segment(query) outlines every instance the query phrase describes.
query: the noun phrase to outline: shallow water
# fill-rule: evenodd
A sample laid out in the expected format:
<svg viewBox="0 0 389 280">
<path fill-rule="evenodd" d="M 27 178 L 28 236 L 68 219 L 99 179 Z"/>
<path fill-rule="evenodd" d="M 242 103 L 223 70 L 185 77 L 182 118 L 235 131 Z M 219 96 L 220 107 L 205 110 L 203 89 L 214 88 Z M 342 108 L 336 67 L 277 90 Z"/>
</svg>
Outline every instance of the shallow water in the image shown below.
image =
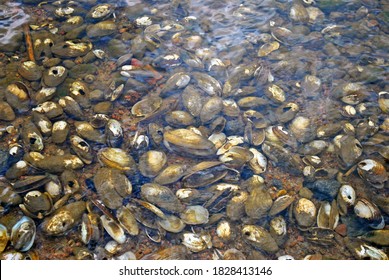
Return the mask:
<svg viewBox="0 0 389 280">
<path fill-rule="evenodd" d="M 388 87 L 389 5 L 384 1 L 373 0 L 279 1 L 100 1 L 93 0 L 44 2 L 27 0 L 0 3 L 0 158 L 1 222 L 11 236 L 11 230 L 24 214 L 31 217 L 36 230 L 32 247 L 24 250 L 5 237 L 2 258 L 89 259 L 145 258 L 152 259 L 275 259 L 288 255 L 296 259 L 386 259 L 389 250 L 387 223 L 389 219 L 388 165 L 389 101 Z M 47 225 L 63 210 L 69 208 L 75 222 L 65 219 L 55 232 Z M 107 224 L 103 230 L 100 218 L 103 214 L 123 224 L 114 236 Z M 192 206 L 202 206 L 197 220 L 185 214 Z M 179 229 L 166 226 L 168 217 L 175 217 Z M 62 121 L 67 123 L 69 132 L 53 129 Z M 203 162 L 213 162 L 208 170 L 194 170 Z M 105 157 L 110 148 L 121 149 L 111 159 Z M 105 246 L 114 239 L 121 244 L 113 249 Z M 158 208 L 152 212 L 146 209 L 145 201 Z M 23 62 L 36 60 L 33 71 L 30 63 L 23 69 Z M 30 191 L 39 196 L 43 199 L 35 203 Z M 45 88 L 52 88 L 52 96 L 42 94 Z M 120 219 L 123 209 L 129 217 Z M 167 167 L 176 169 L 167 176 Z M 93 12 L 100 4 L 110 4 Z M 96 114 L 106 115 L 97 121 Z M 347 192 L 342 201 L 342 189 Z M 191 196 L 183 196 L 183 189 Z"/>
</svg>

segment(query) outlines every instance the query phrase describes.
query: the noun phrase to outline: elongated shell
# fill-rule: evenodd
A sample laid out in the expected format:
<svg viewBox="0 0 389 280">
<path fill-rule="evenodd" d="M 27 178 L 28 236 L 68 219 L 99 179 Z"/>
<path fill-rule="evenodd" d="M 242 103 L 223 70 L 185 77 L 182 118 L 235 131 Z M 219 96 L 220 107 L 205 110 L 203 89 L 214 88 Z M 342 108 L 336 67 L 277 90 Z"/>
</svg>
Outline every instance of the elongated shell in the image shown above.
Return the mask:
<svg viewBox="0 0 389 280">
<path fill-rule="evenodd" d="M 139 170 L 143 176 L 148 177 L 153 177 L 157 176 L 160 171 L 164 168 L 167 162 L 167 157 L 165 153 L 161 151 L 151 150 L 152 151 L 148 151 L 142 155 L 139 159 Z"/>
<path fill-rule="evenodd" d="M 357 168 L 358 173 L 364 181 L 365 181 L 370 185 L 374 187 L 379 189 L 384 187 L 385 184 L 388 179 L 388 175 L 385 169 L 384 165 L 377 161 L 370 159 L 366 159 L 358 163 Z"/>
<path fill-rule="evenodd" d="M 254 225 L 245 225 L 242 229 L 242 233 L 243 237 L 247 242 L 255 247 L 264 251 L 268 253 L 276 253 L 279 249 L 278 245 L 268 231 L 266 230 L 262 227 Z"/>
<path fill-rule="evenodd" d="M 104 215 L 103 215 L 99 218 L 101 218 L 101 221 L 104 228 L 107 232 L 114 240 L 120 244 L 123 244 L 126 240 L 126 238 L 124 230 L 120 225 L 108 217 Z"/>
<path fill-rule="evenodd" d="M 185 228 L 186 224 L 179 218 L 173 215 L 166 215 L 166 218 L 161 220 L 158 220 L 157 223 L 164 229 L 169 232 L 178 233 L 180 232 Z"/>
<path fill-rule="evenodd" d="M 363 198 L 359 198 L 356 202 L 354 209 L 355 214 L 360 218 L 366 220 L 369 226 L 375 229 L 380 229 L 384 228 L 385 224 L 385 222 L 383 216 L 382 216 L 380 211 L 376 205 Z"/>
<path fill-rule="evenodd" d="M 24 252 L 28 251 L 32 246 L 34 242 L 36 233 L 36 229 L 35 222 L 30 218 L 26 216 L 24 216 L 12 227 L 11 234 L 11 243 L 13 247 L 17 250 Z"/>
<path fill-rule="evenodd" d="M 179 212 L 183 211 L 184 207 L 172 191 L 167 187 L 156 184 L 148 183 L 141 186 L 141 196 L 146 200 L 151 203 L 155 204 L 159 207 L 171 212 Z"/>
</svg>

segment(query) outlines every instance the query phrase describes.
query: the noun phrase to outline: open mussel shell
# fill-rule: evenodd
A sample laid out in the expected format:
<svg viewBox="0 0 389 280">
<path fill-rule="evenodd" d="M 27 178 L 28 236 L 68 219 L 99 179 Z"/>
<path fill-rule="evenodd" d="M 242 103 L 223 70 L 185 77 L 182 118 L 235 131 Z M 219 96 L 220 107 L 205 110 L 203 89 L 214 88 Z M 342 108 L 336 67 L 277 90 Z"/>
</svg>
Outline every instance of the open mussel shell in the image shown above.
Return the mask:
<svg viewBox="0 0 389 280">
<path fill-rule="evenodd" d="M 119 170 L 126 172 L 132 172 L 136 170 L 136 164 L 133 158 L 123 150 L 118 148 L 102 148 L 104 149 L 100 149 L 97 156 L 100 163 L 105 166 L 118 169 Z"/>
<path fill-rule="evenodd" d="M 270 222 L 270 225 L 269 232 L 279 246 L 280 246 L 286 241 L 287 237 L 287 225 L 285 219 L 281 216 L 276 216 L 278 217 L 274 217 Z"/>
<path fill-rule="evenodd" d="M 322 228 L 335 229 L 338 223 L 339 219 L 339 213 L 337 207 L 336 201 L 334 200 L 330 205 L 330 203 L 326 201 L 322 203 L 318 211 L 317 216 L 317 227 Z"/>
<path fill-rule="evenodd" d="M 100 218 L 97 214 L 91 213 L 84 213 L 82 217 L 81 228 L 80 230 L 81 234 L 81 240 L 82 240 L 84 244 L 88 244 L 92 241 L 93 241 L 97 242 L 101 237 L 103 232 L 102 229 L 102 225 L 100 219 Z"/>
<path fill-rule="evenodd" d="M 117 243 L 121 244 L 125 243 L 126 239 L 126 236 L 123 228 L 116 222 L 107 216 L 106 215 L 102 215 L 100 218 L 103 226 L 106 231 Z"/>
<path fill-rule="evenodd" d="M 383 229 L 385 225 L 385 222 L 383 216 L 382 216 L 380 211 L 377 206 L 373 203 L 363 198 L 359 198 L 356 202 L 354 206 L 354 211 L 357 216 L 361 219 L 366 221 L 369 226 L 375 229 Z"/>
<path fill-rule="evenodd" d="M 24 78 L 30 81 L 34 81 L 39 80 L 42 76 L 42 71 L 40 67 L 33 61 L 26 61 L 22 63 L 21 64 L 18 69 L 18 73 Z"/>
<path fill-rule="evenodd" d="M 200 234 L 187 232 L 182 234 L 182 244 L 190 250 L 190 251 L 195 252 L 200 252 L 208 248 L 208 249 L 213 247 L 212 246 L 211 237 L 209 233 L 205 232 L 199 233 Z"/>
<path fill-rule="evenodd" d="M 33 245 L 35 238 L 36 233 L 36 229 L 35 222 L 30 218 L 26 216 L 24 216 L 12 227 L 11 234 L 11 243 L 13 247 L 17 250 L 24 252 L 28 251 Z"/>
</svg>

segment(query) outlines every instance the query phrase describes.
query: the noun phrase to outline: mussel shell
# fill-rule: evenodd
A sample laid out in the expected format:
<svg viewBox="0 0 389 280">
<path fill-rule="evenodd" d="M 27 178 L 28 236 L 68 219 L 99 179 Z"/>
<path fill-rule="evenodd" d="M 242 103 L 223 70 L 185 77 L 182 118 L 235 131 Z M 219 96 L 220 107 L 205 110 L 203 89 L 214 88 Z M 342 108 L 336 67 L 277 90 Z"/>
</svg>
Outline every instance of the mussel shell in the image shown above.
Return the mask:
<svg viewBox="0 0 389 280">
<path fill-rule="evenodd" d="M 54 54 L 62 58 L 69 58 L 83 56 L 87 54 L 92 48 L 92 44 L 88 41 L 83 41 L 76 39 L 74 40 L 70 40 L 55 44 L 51 49 Z"/>
<path fill-rule="evenodd" d="M 363 198 L 358 198 L 354 206 L 354 213 L 360 218 L 366 221 L 370 227 L 374 228 L 375 229 L 383 229 L 385 225 L 385 222 L 383 217 L 378 207 L 373 203 Z"/>
<path fill-rule="evenodd" d="M 36 231 L 36 226 L 34 221 L 30 218 L 26 216 L 24 216 L 12 227 L 11 234 L 11 243 L 14 248 L 19 251 L 24 252 L 28 251 L 33 245 L 35 239 Z"/>
<path fill-rule="evenodd" d="M 166 219 L 162 219 L 157 221 L 158 224 L 164 229 L 169 232 L 178 233 L 182 231 L 185 228 L 186 224 L 179 218 L 173 215 L 166 215 Z"/>
<path fill-rule="evenodd" d="M 185 223 L 190 225 L 194 225 L 205 224 L 208 222 L 209 218 L 209 213 L 207 209 L 202 206 L 198 205 L 194 205 L 196 206 L 188 206 L 180 215 L 181 220 Z"/>
<path fill-rule="evenodd" d="M 8 231 L 6 227 L 4 225 L 0 224 L 0 253 L 2 253 L 7 246 L 9 239 Z"/>
<path fill-rule="evenodd" d="M 152 151 L 148 151 L 142 155 L 139 159 L 139 163 L 138 167 L 141 174 L 146 177 L 154 177 L 158 175 L 160 171 L 164 168 L 167 162 L 167 157 L 165 153 L 161 151 L 151 150 Z"/>
<path fill-rule="evenodd" d="M 279 249 L 278 245 L 268 231 L 262 227 L 255 225 L 245 225 L 242 229 L 242 235 L 243 237 L 247 242 L 255 247 L 268 253 L 276 253 Z"/>
<path fill-rule="evenodd" d="M 295 217 L 298 224 L 302 229 L 305 229 L 310 227 L 314 225 L 316 221 L 316 217 L 317 211 L 315 206 L 311 200 L 304 198 L 300 198 L 296 203 L 294 206 L 293 210 L 294 216 Z"/>
<path fill-rule="evenodd" d="M 141 186 L 141 197 L 147 201 L 156 205 L 170 212 L 177 213 L 184 211 L 184 207 L 172 191 L 167 187 L 156 184 L 151 183 L 147 183 Z"/>
</svg>

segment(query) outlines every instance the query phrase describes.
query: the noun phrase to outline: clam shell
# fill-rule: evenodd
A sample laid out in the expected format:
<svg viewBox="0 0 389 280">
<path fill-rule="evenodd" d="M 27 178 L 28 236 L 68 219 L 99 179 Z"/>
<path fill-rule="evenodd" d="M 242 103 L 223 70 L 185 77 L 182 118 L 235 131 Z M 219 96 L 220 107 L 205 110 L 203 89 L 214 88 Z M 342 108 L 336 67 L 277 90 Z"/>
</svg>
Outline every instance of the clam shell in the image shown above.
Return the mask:
<svg viewBox="0 0 389 280">
<path fill-rule="evenodd" d="M 154 177 L 158 175 L 160 171 L 164 168 L 167 162 L 167 157 L 165 153 L 161 151 L 151 150 L 152 151 L 148 151 L 142 155 L 139 159 L 139 164 L 138 166 L 139 170 L 143 176 L 148 177 Z"/>
<path fill-rule="evenodd" d="M 269 216 L 274 216 L 281 212 L 287 208 L 292 204 L 295 199 L 295 197 L 291 195 L 287 194 L 279 197 L 275 200 L 272 206 L 269 211 Z"/>
<path fill-rule="evenodd" d="M 294 216 L 299 226 L 303 228 L 308 228 L 314 225 L 315 224 L 317 211 L 315 206 L 312 201 L 309 200 L 305 198 L 300 198 L 295 205 L 293 210 Z"/>
<path fill-rule="evenodd" d="M 120 244 L 124 244 L 126 240 L 126 236 L 123 228 L 117 223 L 108 217 L 104 215 L 103 214 L 100 218 L 103 226 L 106 231 L 116 242 Z"/>
<path fill-rule="evenodd" d="M 380 229 L 384 228 L 385 224 L 385 222 L 383 216 L 382 216 L 380 211 L 376 205 L 363 198 L 359 198 L 356 202 L 354 206 L 354 213 L 360 218 L 366 220 L 370 227 L 374 228 L 375 229 Z"/>
<path fill-rule="evenodd" d="M 346 215 L 348 211 L 348 207 L 349 208 L 355 204 L 356 198 L 356 194 L 354 189 L 349 185 L 342 185 L 339 190 L 337 197 L 337 201 L 340 215 Z"/>
<path fill-rule="evenodd" d="M 35 222 L 30 218 L 26 216 L 24 216 L 12 227 L 11 234 L 11 243 L 14 248 L 19 251 L 24 252 L 28 251 L 33 245 L 35 238 L 36 233 L 36 229 Z"/>
<path fill-rule="evenodd" d="M 136 164 L 133 158 L 129 155 L 123 150 L 118 148 L 102 148 L 98 153 L 98 159 L 101 164 L 112 168 L 115 168 L 122 171 L 134 171 L 136 168 Z"/>
<path fill-rule="evenodd" d="M 31 61 L 25 61 L 20 65 L 18 69 L 18 73 L 24 78 L 30 81 L 34 81 L 39 80 L 42 76 L 42 71 L 38 65 L 35 62 Z"/>
<path fill-rule="evenodd" d="M 196 206 L 188 206 L 180 215 L 181 220 L 185 223 L 191 225 L 195 225 L 204 224 L 208 222 L 209 218 L 209 214 L 207 209 L 199 205 L 194 205 Z"/>
<path fill-rule="evenodd" d="M 123 206 L 122 206 L 117 209 L 116 214 L 118 220 L 120 224 L 130 235 L 135 236 L 139 234 L 139 227 L 135 218 L 134 214 L 127 208 Z"/>
<path fill-rule="evenodd" d="M 173 213 L 182 212 L 184 207 L 172 191 L 167 187 L 156 184 L 151 183 L 147 183 L 141 186 L 141 197 L 147 201 L 156 205 L 161 208 Z"/>
<path fill-rule="evenodd" d="M 186 224 L 179 218 L 173 215 L 166 215 L 166 218 L 161 220 L 158 220 L 157 223 L 164 229 L 169 232 L 178 233 L 180 232 L 185 228 Z"/>
<path fill-rule="evenodd" d="M 276 253 L 279 249 L 278 245 L 268 231 L 266 230 L 262 227 L 254 225 L 245 225 L 242 229 L 242 235 L 243 237 L 247 242 L 255 247 L 268 253 Z"/>
</svg>

